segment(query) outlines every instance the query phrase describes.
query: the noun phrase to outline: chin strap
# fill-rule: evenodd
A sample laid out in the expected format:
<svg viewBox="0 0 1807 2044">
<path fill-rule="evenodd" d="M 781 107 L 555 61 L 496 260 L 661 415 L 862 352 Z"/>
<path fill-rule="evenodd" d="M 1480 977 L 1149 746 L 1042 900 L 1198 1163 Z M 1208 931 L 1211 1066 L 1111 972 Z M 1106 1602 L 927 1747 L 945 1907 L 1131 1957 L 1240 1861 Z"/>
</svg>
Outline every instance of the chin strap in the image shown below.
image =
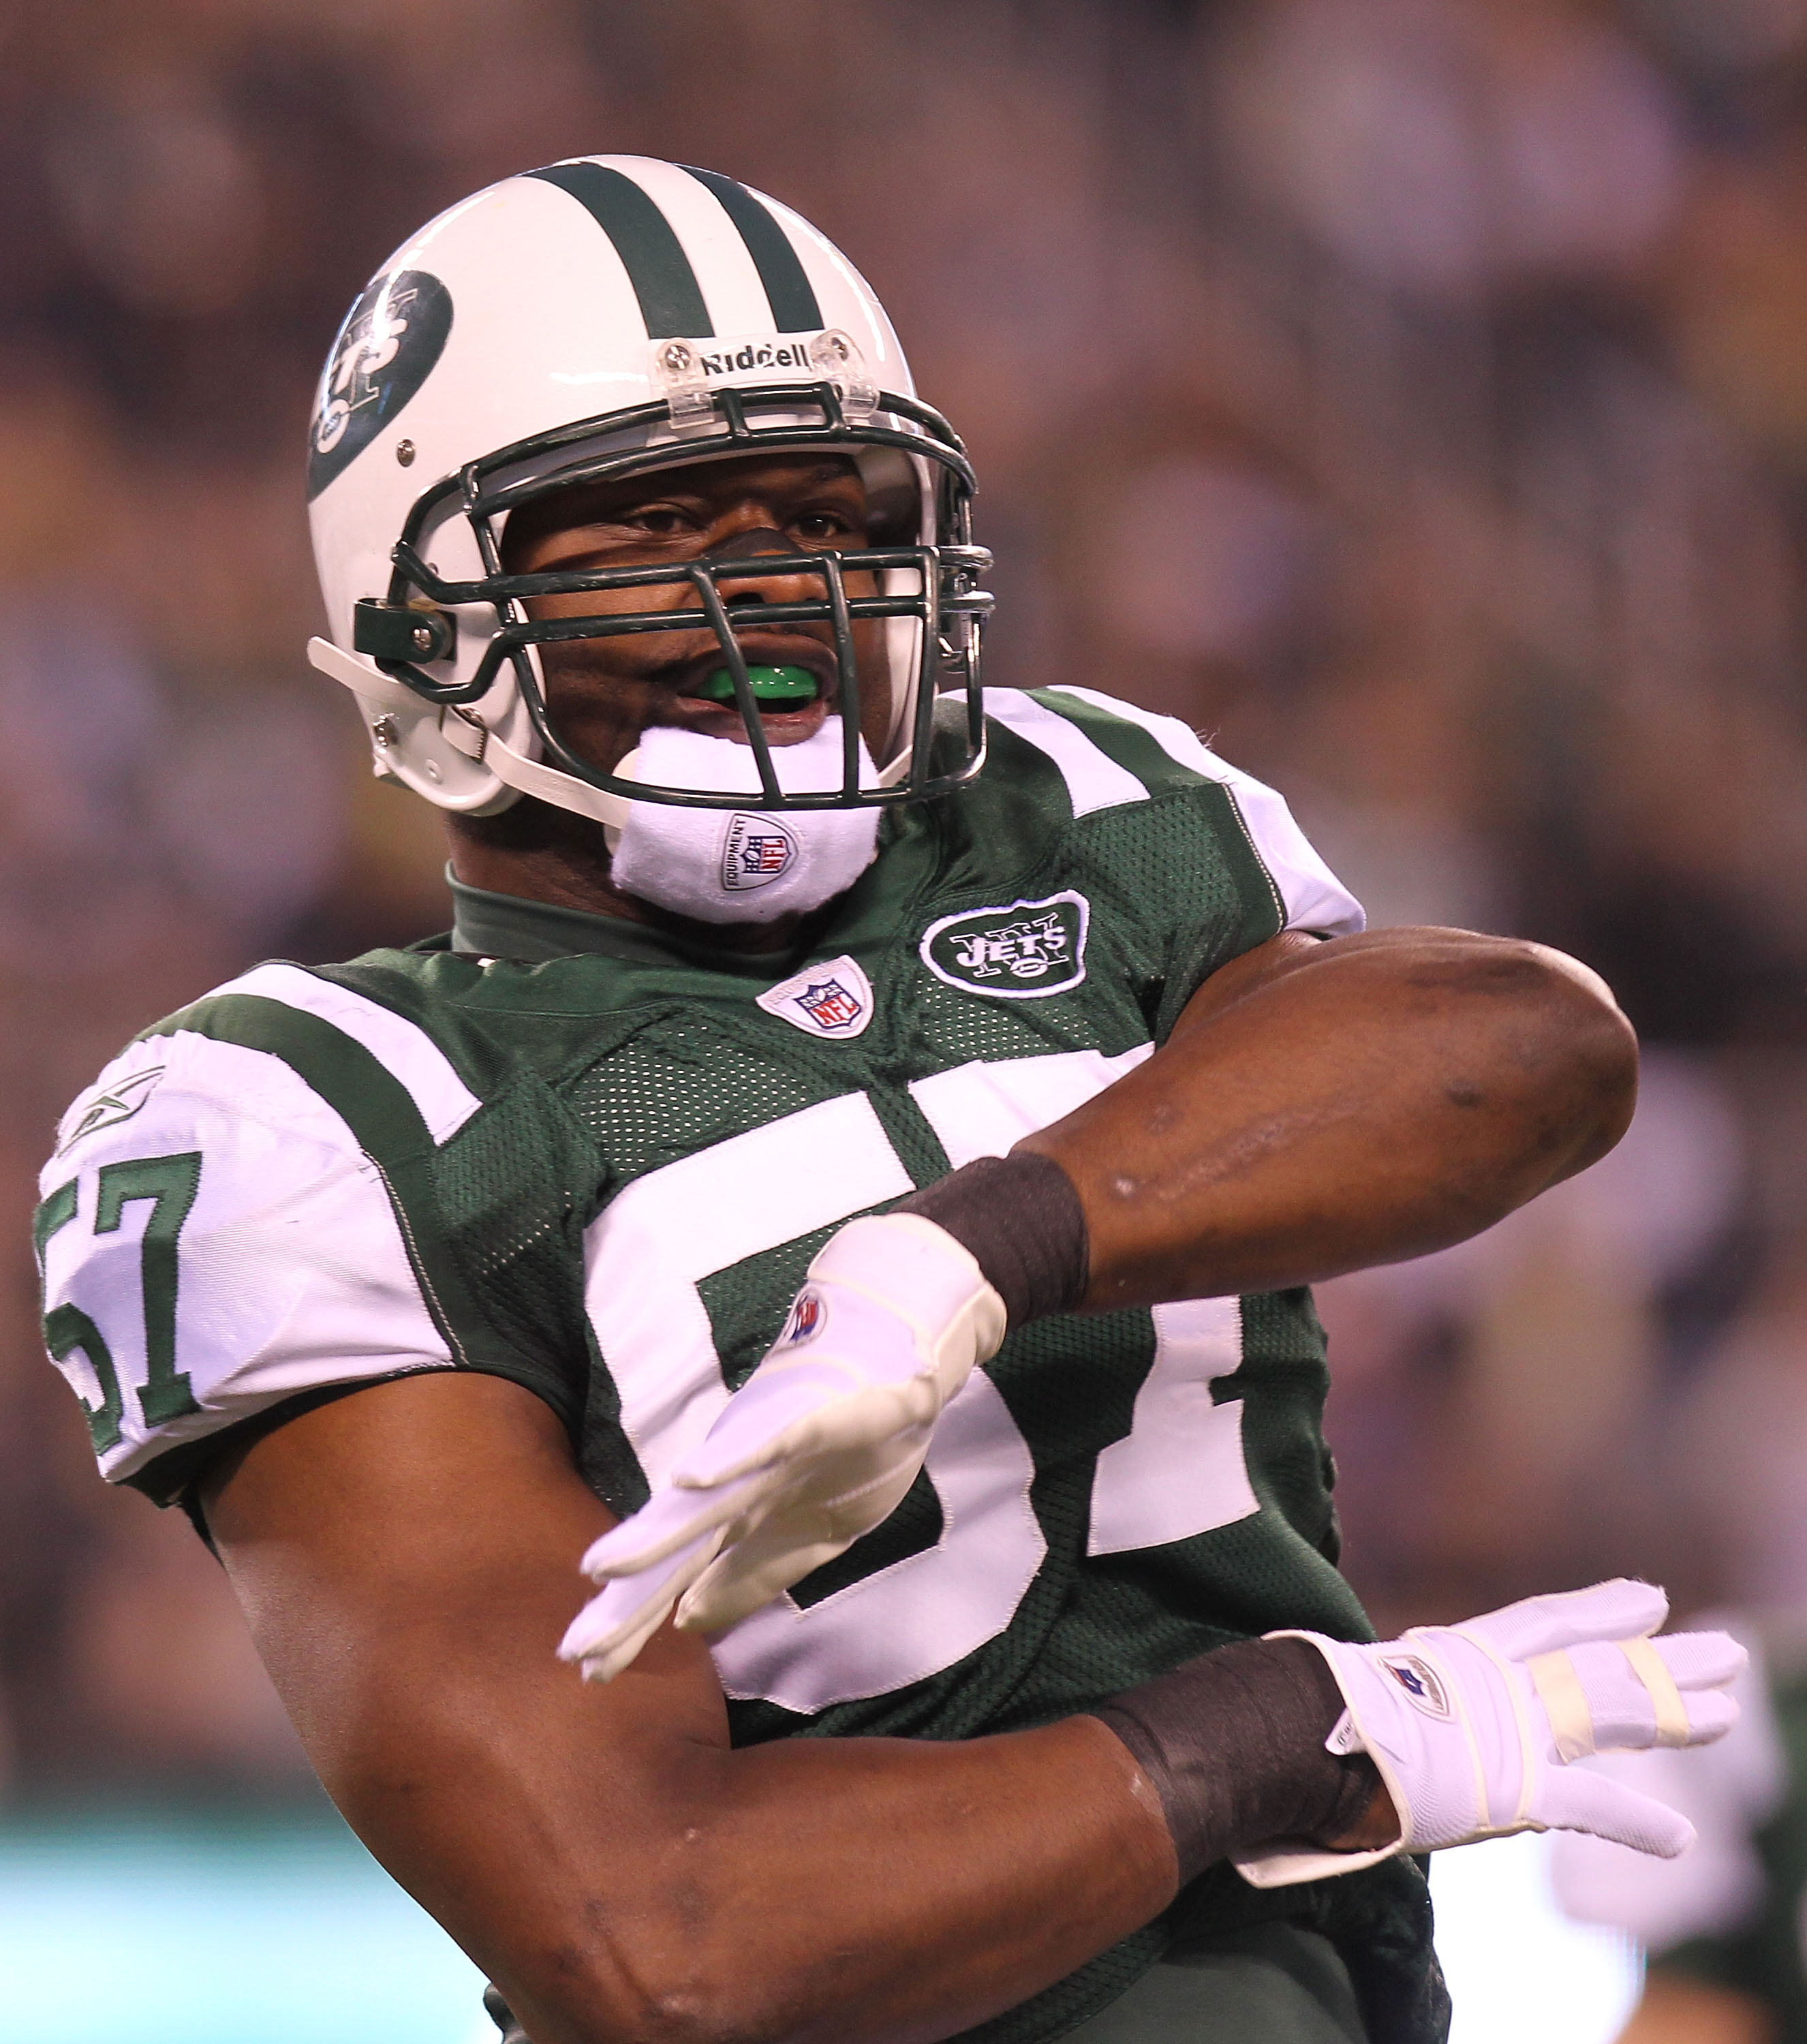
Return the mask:
<svg viewBox="0 0 1807 2044">
<path fill-rule="evenodd" d="M 507 787 L 598 822 L 608 832 L 611 851 L 632 811 L 631 800 L 582 782 L 521 754 L 479 720 L 448 705 L 440 710 L 439 728 L 444 742 L 488 770 Z M 409 688 L 329 640 L 317 636 L 309 640 L 307 652 L 311 665 L 364 700 L 417 717 L 434 707 Z M 616 770 L 631 777 L 634 755 L 629 755 Z"/>
<path fill-rule="evenodd" d="M 612 853 L 633 809 L 632 800 L 598 788 L 524 755 L 506 743 L 497 734 L 459 719 L 448 719 L 444 732 L 449 740 L 494 772 L 507 786 L 565 809 L 572 810 L 602 824 L 607 835 L 609 849 Z M 623 778 L 632 778 L 637 751 L 625 757 L 613 770 Z M 465 744 L 466 733 L 473 742 Z"/>
<path fill-rule="evenodd" d="M 607 832 L 611 852 L 632 810 L 632 800 L 594 786 L 519 752 L 477 719 L 448 705 L 440 709 L 440 734 L 450 746 L 483 766 L 507 787 L 600 823 Z M 409 688 L 329 640 L 315 636 L 308 641 L 307 656 L 313 667 L 366 700 L 417 716 L 434 706 Z M 887 788 L 903 778 L 910 768 L 911 751 L 907 747 L 877 774 L 877 786 Z M 638 750 L 625 757 L 613 770 L 622 778 L 633 778 Z M 749 794 L 749 809 L 758 798 Z"/>
</svg>

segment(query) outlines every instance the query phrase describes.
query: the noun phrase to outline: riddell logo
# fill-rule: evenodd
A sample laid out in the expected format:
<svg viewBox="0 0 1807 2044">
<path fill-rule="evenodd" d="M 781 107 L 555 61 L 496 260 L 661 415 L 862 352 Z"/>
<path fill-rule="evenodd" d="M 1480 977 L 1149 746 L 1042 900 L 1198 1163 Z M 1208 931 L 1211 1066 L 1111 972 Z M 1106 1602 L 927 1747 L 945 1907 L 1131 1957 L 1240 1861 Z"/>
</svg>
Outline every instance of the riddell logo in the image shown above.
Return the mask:
<svg viewBox="0 0 1807 2044">
<path fill-rule="evenodd" d="M 805 369 L 812 366 L 806 346 L 800 342 L 776 344 L 748 343 L 736 349 L 729 348 L 715 354 L 698 352 L 697 366 L 705 377 L 720 376 L 759 368 Z"/>
<path fill-rule="evenodd" d="M 733 892 L 760 888 L 780 878 L 793 863 L 798 846 L 794 834 L 775 817 L 736 812 L 732 816 L 723 840 L 721 875 L 723 888 Z"/>
</svg>

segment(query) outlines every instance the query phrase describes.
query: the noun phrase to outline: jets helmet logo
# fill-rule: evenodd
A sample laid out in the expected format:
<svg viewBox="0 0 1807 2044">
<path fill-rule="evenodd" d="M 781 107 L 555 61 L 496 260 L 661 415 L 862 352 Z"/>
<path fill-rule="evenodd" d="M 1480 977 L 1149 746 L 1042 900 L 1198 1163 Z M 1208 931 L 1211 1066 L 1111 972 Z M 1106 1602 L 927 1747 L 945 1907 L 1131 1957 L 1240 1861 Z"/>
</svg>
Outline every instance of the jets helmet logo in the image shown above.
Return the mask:
<svg viewBox="0 0 1807 2044">
<path fill-rule="evenodd" d="M 452 322 L 451 296 L 439 279 L 424 271 L 403 271 L 373 282 L 359 298 L 339 334 L 321 386 L 311 434 L 309 490 L 310 498 L 325 487 L 417 393 L 442 353 Z"/>
<path fill-rule="evenodd" d="M 770 884 L 788 870 L 796 855 L 798 843 L 793 832 L 774 816 L 736 813 L 731 818 L 723 840 L 721 877 L 723 887 L 732 891 L 755 889 Z"/>
<path fill-rule="evenodd" d="M 946 983 L 1005 998 L 1040 997 L 1067 990 L 1080 984 L 1085 977 L 1084 952 L 1089 924 L 1089 904 L 1083 895 L 1070 890 L 1048 898 L 982 909 L 942 919 L 930 926 L 921 940 L 921 955 L 931 972 Z"/>
</svg>

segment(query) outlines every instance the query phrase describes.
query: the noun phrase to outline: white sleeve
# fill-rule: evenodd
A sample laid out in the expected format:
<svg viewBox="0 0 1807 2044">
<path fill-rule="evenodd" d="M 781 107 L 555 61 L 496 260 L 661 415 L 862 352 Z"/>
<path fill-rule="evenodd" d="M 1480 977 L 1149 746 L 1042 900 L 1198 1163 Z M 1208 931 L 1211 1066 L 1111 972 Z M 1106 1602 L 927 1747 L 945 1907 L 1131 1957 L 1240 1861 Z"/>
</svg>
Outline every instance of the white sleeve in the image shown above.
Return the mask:
<svg viewBox="0 0 1807 2044">
<path fill-rule="evenodd" d="M 341 1118 L 286 1062 L 271 1054 L 181 1030 L 130 1046 L 63 1118 L 58 1151 L 42 1174 L 37 1231 L 44 1268 L 47 1335 L 57 1365 L 85 1407 L 102 1472 L 113 1481 L 134 1479 L 160 1458 L 305 1391 L 452 1366 L 454 1359 L 427 1306 L 383 1176 Z"/>
<path fill-rule="evenodd" d="M 1226 787 L 1232 795 L 1257 854 L 1274 882 L 1286 909 L 1286 928 L 1326 936 L 1353 935 L 1367 927 L 1362 905 L 1339 881 L 1300 828 L 1280 793 L 1214 754 L 1186 724 L 1086 688 L 1059 686 L 1048 693 L 1071 696 L 1144 728 L 1176 763 Z"/>
</svg>

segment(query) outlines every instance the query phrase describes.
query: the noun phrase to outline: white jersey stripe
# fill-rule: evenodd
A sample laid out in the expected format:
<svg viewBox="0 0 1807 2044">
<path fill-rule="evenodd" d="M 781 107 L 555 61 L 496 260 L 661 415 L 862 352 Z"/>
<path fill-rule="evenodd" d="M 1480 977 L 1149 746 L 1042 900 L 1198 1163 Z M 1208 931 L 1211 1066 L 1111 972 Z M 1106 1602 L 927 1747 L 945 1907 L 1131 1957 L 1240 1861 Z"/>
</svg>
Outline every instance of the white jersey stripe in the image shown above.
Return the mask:
<svg viewBox="0 0 1807 2044">
<path fill-rule="evenodd" d="M 698 1280 L 913 1189 L 866 1094 L 848 1093 L 804 1108 L 643 1175 L 617 1194 L 586 1232 L 586 1297 L 589 1316 L 621 1400 L 621 1422 L 650 1483 L 659 1485 L 706 1431 L 728 1397 Z"/>
<path fill-rule="evenodd" d="M 939 1417 L 925 1464 L 941 1505 L 943 1527 L 936 1544 L 864 1577 L 805 1609 L 783 1596 L 717 1637 L 711 1649 L 725 1692 L 737 1698 L 766 1697 L 802 1715 L 841 1702 L 880 1694 L 933 1676 L 1006 1630 L 1046 1557 L 1047 1546 L 1030 1501 L 1035 1462 L 998 1389 L 983 1370 L 975 1370 Z"/>
<path fill-rule="evenodd" d="M 1091 1049 L 969 1063 L 913 1082 L 909 1090 L 948 1152 L 951 1166 L 956 1169 L 982 1156 L 1003 1155 L 1020 1138 L 1071 1112 L 1152 1054 L 1151 1043 L 1111 1057 Z"/>
<path fill-rule="evenodd" d="M 218 995 L 247 994 L 271 999 L 326 1021 L 367 1048 L 409 1093 L 436 1143 L 444 1143 L 479 1109 L 482 1101 L 463 1082 L 448 1058 L 425 1031 L 393 1010 L 292 964 L 264 963 L 216 990 Z"/>
<path fill-rule="evenodd" d="M 1148 801 L 1149 791 L 1136 777 L 1117 763 L 1069 720 L 1036 702 L 1021 691 L 999 690 L 986 692 L 986 713 L 1041 750 L 1052 760 L 1065 779 L 1075 818 L 1107 808 Z"/>
<path fill-rule="evenodd" d="M 1248 1518 L 1260 1508 L 1247 1471 L 1242 1439 L 1242 1402 L 1213 1400 L 1212 1382 L 1238 1370 L 1244 1358 L 1240 1301 L 1231 1297 L 1178 1301 L 1155 1306 L 1155 1356 L 1136 1400 L 1131 1432 L 1099 1454 L 1093 1485 L 1088 1553 L 1099 1555 L 1165 1544 Z M 1155 1047 L 1145 1043 L 1112 1057 L 1090 1050 L 970 1063 L 913 1083 L 909 1089 L 957 1168 L 979 1156 L 1004 1155 L 1015 1141 L 1071 1112 L 1147 1058 Z"/>
<path fill-rule="evenodd" d="M 1336 878 L 1301 831 L 1278 793 L 1212 752 L 1187 726 L 1177 719 L 1156 714 L 1087 688 L 1062 685 L 1049 692 L 1067 694 L 1144 728 L 1177 763 L 1231 790 L 1257 852 L 1281 893 L 1286 911 L 1286 928 L 1334 936 L 1355 934 L 1367 926 L 1362 907 Z"/>
<path fill-rule="evenodd" d="M 1248 1476 L 1242 1436 L 1242 1401 L 1215 1401 L 1211 1383 L 1239 1370 L 1244 1359 L 1240 1302 L 1234 1297 L 1159 1304 L 1151 1309 L 1157 1337 L 1155 1359 L 1136 1399 L 1131 1432 L 1100 1452 L 1095 1467 L 1087 1550 L 1091 1555 L 1133 1551 L 1186 1539 L 1252 1516 L 1261 1508 Z"/>
</svg>

